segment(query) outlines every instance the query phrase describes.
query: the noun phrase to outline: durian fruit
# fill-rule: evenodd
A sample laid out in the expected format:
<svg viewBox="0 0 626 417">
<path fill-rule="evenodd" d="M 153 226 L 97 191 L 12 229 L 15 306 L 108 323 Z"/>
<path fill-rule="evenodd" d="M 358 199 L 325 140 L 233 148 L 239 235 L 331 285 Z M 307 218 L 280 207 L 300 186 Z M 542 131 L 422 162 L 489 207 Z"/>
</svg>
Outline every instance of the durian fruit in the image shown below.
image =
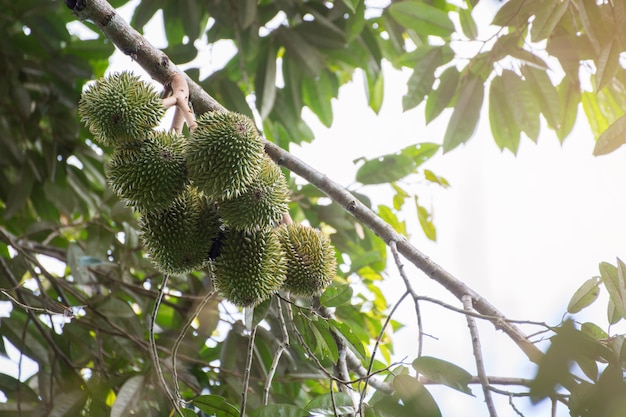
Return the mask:
<svg viewBox="0 0 626 417">
<path fill-rule="evenodd" d="M 335 254 L 329 238 L 320 231 L 297 223 L 282 225 L 275 230 L 286 256 L 287 264 L 286 278 L 282 289 L 296 296 L 309 297 L 320 295 L 323 291 L 332 281 L 336 272 L 336 263 Z"/>
<path fill-rule="evenodd" d="M 184 137 L 176 132 L 152 131 L 145 139 L 136 141 L 125 145 L 116 147 L 111 160 L 107 167 L 106 173 L 109 184 L 118 196 L 125 199 L 139 211 L 154 210 L 162 210 L 170 206 L 176 197 L 181 194 L 188 182 L 184 156 Z"/>
<path fill-rule="evenodd" d="M 213 243 L 220 232 L 221 224 L 214 201 L 192 187 L 188 186 L 182 194 L 174 200 L 171 206 L 163 210 L 155 210 L 144 213 L 140 218 L 140 229 L 144 247 L 159 270 L 165 273 L 182 274 L 204 267 L 208 262 L 207 258 Z"/>
<path fill-rule="evenodd" d="M 228 300 L 239 307 L 253 307 L 265 300 L 279 290 L 284 281 L 286 268 L 285 258 L 277 237 L 271 228 L 252 232 L 246 231 L 237 231 L 228 229 L 223 240 L 219 256 L 215 260 L 215 274 L 214 283 L 219 292 Z"/>
<path fill-rule="evenodd" d="M 279 167 L 271 161 L 270 157 L 265 157 L 259 174 L 255 180 L 250 184 L 245 192 L 239 196 L 219 202 L 219 212 L 226 226 L 239 230 L 254 230 L 270 226 L 274 227 L 278 225 L 284 213 L 288 211 L 289 190 L 286 180 Z"/>
<path fill-rule="evenodd" d="M 128 71 L 124 71 L 101 78 L 88 86 L 82 94 L 78 108 L 81 119 L 86 125 L 99 143 L 106 146 L 115 145 L 134 140 L 142 139 L 154 128 L 158 126 L 165 111 L 163 107 L 161 98 L 152 85 L 142 80 L 136 75 Z"/>
<path fill-rule="evenodd" d="M 188 174 L 190 178 L 197 187 L 217 200 L 229 199 L 241 195 L 257 176 L 260 171 L 264 153 L 262 141 L 252 121 L 244 115 L 232 112 L 208 112 L 199 117 L 197 121 L 197 127 L 189 138 L 186 155 Z"/>
</svg>

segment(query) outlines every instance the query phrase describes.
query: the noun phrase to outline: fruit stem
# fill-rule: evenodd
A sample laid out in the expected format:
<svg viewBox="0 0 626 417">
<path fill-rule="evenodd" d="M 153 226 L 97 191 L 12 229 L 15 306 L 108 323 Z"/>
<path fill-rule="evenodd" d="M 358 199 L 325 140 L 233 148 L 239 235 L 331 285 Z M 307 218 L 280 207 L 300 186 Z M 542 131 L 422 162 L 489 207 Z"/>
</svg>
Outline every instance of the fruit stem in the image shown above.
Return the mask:
<svg viewBox="0 0 626 417">
<path fill-rule="evenodd" d="M 166 109 L 176 105 L 176 112 L 173 119 L 171 129 L 182 133 L 183 121 L 186 121 L 190 131 L 193 131 L 197 126 L 195 115 L 189 105 L 189 88 L 186 80 L 182 74 L 176 72 L 164 86 L 164 94 L 163 105 Z"/>
</svg>

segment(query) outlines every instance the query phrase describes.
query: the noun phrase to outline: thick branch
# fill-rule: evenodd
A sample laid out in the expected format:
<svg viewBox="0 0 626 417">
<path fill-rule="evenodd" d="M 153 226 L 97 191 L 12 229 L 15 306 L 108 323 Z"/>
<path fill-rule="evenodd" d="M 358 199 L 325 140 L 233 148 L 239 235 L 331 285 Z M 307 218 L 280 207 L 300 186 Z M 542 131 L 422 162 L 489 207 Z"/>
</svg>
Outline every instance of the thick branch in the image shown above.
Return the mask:
<svg viewBox="0 0 626 417">
<path fill-rule="evenodd" d="M 321 173 L 274 144 L 266 142 L 265 150 L 276 162 L 302 177 L 322 191 L 387 243 L 395 242 L 400 253 L 429 277 L 442 285 L 460 300 L 465 294 L 473 298 L 475 310 L 481 314 L 496 317 L 493 321 L 496 328 L 503 330 L 520 348 L 532 362 L 538 363 L 543 355 L 541 351 L 529 341 L 524 333 L 516 326 L 505 321 L 506 317 L 494 306 L 464 283 L 455 277 L 413 246 L 406 238 L 398 233 L 372 211 L 353 196 L 350 192 Z M 121 50 L 137 61 L 154 79 L 164 84 L 170 80 L 173 74 L 180 71 L 163 52 L 156 48 L 125 22 L 105 0 L 89 0 L 75 1 L 65 0 L 67 4 L 81 20 L 89 20 L 95 23 L 106 36 Z M 190 97 L 196 112 L 200 114 L 209 111 L 222 111 L 226 110 L 198 85 L 187 77 L 190 91 Z"/>
<path fill-rule="evenodd" d="M 369 228 L 388 244 L 395 242 L 400 253 L 429 277 L 442 285 L 460 300 L 465 295 L 469 295 L 473 299 L 475 310 L 484 315 L 496 318 L 493 322 L 496 327 L 502 330 L 515 342 L 531 361 L 537 363 L 543 355 L 541 351 L 529 341 L 526 336 L 517 326 L 506 322 L 506 317 L 494 306 L 464 283 L 455 277 L 416 248 L 403 236 L 398 233 L 371 210 L 363 204 L 346 189 L 333 181 L 323 174 L 276 145 L 266 141 L 265 150 L 274 161 L 300 176 L 325 193 L 335 202 L 341 205 L 346 211 L 350 213 L 361 223 Z"/>
<path fill-rule="evenodd" d="M 105 0 L 65 0 L 66 4 L 81 21 L 90 21 L 97 25 L 102 32 L 115 46 L 134 60 L 155 80 L 165 85 L 178 73 L 183 73 L 189 85 L 190 100 L 196 112 L 200 114 L 210 111 L 225 111 L 224 107 L 211 97 L 197 84 L 173 64 L 163 52 L 151 44 L 139 33 L 117 14 L 116 10 Z"/>
</svg>

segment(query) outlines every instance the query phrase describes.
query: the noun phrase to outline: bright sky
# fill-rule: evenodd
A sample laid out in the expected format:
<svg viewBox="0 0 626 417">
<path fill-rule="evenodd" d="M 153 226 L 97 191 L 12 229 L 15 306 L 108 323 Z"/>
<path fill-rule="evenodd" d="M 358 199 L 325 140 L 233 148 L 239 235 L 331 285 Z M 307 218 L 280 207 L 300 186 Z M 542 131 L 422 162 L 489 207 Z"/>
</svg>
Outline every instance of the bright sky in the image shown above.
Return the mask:
<svg viewBox="0 0 626 417">
<path fill-rule="evenodd" d="M 469 143 L 445 155 L 439 154 L 424 166 L 445 178 L 452 184 L 448 190 L 415 182 L 411 187 L 420 197 L 420 202 L 432 208 L 438 235 L 437 243 L 429 242 L 421 231 L 414 210 L 408 209 L 404 214 L 413 244 L 489 300 L 510 318 L 534 320 L 557 324 L 561 319 L 571 295 L 585 280 L 598 273 L 598 263 L 605 260 L 614 263 L 616 256 L 623 256 L 626 245 L 626 224 L 622 221 L 626 208 L 626 195 L 623 191 L 626 175 L 626 148 L 601 157 L 592 157 L 593 137 L 583 120 L 562 146 L 551 132 L 543 129 L 538 145 L 523 139 L 517 157 L 499 151 L 491 137 L 486 115 L 476 135 Z M 304 116 L 314 129 L 317 138 L 313 144 L 294 149 L 295 154 L 346 187 L 353 182 L 356 168 L 352 161 L 360 156 L 372 157 L 396 151 L 407 145 L 422 142 L 441 143 L 448 113 L 426 127 L 423 122 L 423 107 L 403 114 L 401 106 L 407 75 L 386 67 L 386 99 L 379 117 L 367 108 L 361 80 L 357 79 L 341 89 L 339 99 L 334 102 L 334 125 L 327 130 L 310 114 Z M 426 338 L 424 353 L 451 361 L 476 374 L 465 318 L 422 302 L 422 314 L 426 332 L 435 338 Z M 488 375 L 533 377 L 532 367 L 503 333 L 495 333 L 491 325 L 479 322 Z M 486 416 L 480 387 L 474 386 L 475 398 L 446 389 L 432 388 L 433 392 L 446 395 L 437 399 L 445 417 L 466 417 L 469 409 Z M 417 356 L 413 305 L 406 300 L 396 318 L 410 326 L 394 336 L 396 358 L 411 361 Z M 417 292 L 460 306 L 453 297 L 414 268 L 406 264 Z M 405 290 L 391 263 L 387 283 L 384 287 L 389 303 L 394 303 Z M 605 294 L 601 302 L 578 317 L 606 326 Z M 375 202 L 391 205 L 391 193 L 384 187 L 366 187 L 362 191 L 374 198 Z M 206 52 L 211 55 L 207 65 L 218 66 L 228 52 L 228 45 L 220 45 Z M 496 396 L 500 417 L 515 416 L 506 398 Z M 113 62 L 113 70 L 137 67 L 119 53 Z M 527 415 L 548 415 L 547 403 L 540 408 L 527 410 Z M 158 46 L 165 46 L 157 35 L 149 40 Z M 516 405 L 522 409 L 527 400 L 517 400 Z"/>
</svg>

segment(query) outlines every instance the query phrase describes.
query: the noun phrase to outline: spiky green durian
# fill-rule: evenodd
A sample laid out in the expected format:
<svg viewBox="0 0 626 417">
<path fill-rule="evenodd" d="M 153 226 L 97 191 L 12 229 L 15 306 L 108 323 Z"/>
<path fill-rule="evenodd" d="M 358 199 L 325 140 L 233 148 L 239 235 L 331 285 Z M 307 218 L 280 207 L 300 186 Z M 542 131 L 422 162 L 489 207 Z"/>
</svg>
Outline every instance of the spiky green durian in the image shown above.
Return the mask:
<svg viewBox="0 0 626 417">
<path fill-rule="evenodd" d="M 227 230 L 222 243 L 220 254 L 215 261 L 215 275 L 214 282 L 216 287 L 225 298 L 240 307 L 252 307 L 267 299 L 281 287 L 285 278 L 285 262 L 284 253 L 276 236 L 271 229 L 265 229 L 252 232 Z"/>
<path fill-rule="evenodd" d="M 286 278 L 282 289 L 295 295 L 305 297 L 311 297 L 319 295 L 332 281 L 336 272 L 336 263 L 335 254 L 329 238 L 320 231 L 297 223 L 282 225 L 275 230 L 286 256 L 287 264 Z"/>
<path fill-rule="evenodd" d="M 252 121 L 244 115 L 232 112 L 208 112 L 199 117 L 197 121 L 197 126 L 189 140 L 186 156 L 189 177 L 199 189 L 207 193 L 217 200 L 223 200 L 241 195 L 257 176 L 261 168 L 261 164 L 264 154 L 262 141 Z"/>
<path fill-rule="evenodd" d="M 175 198 L 184 190 L 188 180 L 186 170 L 184 155 L 184 137 L 175 132 L 152 131 L 145 139 L 126 144 L 115 148 L 112 158 L 106 169 L 108 183 L 117 195 L 125 199 L 139 211 L 164 209 L 171 205 Z"/>
<path fill-rule="evenodd" d="M 183 193 L 166 209 L 149 211 L 140 216 L 140 229 L 144 247 L 159 270 L 166 273 L 181 274 L 202 268 L 206 265 L 209 253 L 214 240 L 220 232 L 221 224 L 214 202 L 205 195 L 198 192 L 194 187 L 187 187 Z"/>
<path fill-rule="evenodd" d="M 289 189 L 285 178 L 280 169 L 269 157 L 264 157 L 262 168 L 257 177 L 244 193 L 237 197 L 219 202 L 219 212 L 226 225 L 237 230 L 254 230 L 278 225 L 283 215 L 288 211 Z"/>
<path fill-rule="evenodd" d="M 132 140 L 142 139 L 155 127 L 159 124 L 164 112 L 161 98 L 152 85 L 142 80 L 136 75 L 127 71 L 106 76 L 89 85 L 82 94 L 78 108 L 81 119 L 93 134 L 95 140 L 106 146 L 115 145 Z"/>
</svg>

